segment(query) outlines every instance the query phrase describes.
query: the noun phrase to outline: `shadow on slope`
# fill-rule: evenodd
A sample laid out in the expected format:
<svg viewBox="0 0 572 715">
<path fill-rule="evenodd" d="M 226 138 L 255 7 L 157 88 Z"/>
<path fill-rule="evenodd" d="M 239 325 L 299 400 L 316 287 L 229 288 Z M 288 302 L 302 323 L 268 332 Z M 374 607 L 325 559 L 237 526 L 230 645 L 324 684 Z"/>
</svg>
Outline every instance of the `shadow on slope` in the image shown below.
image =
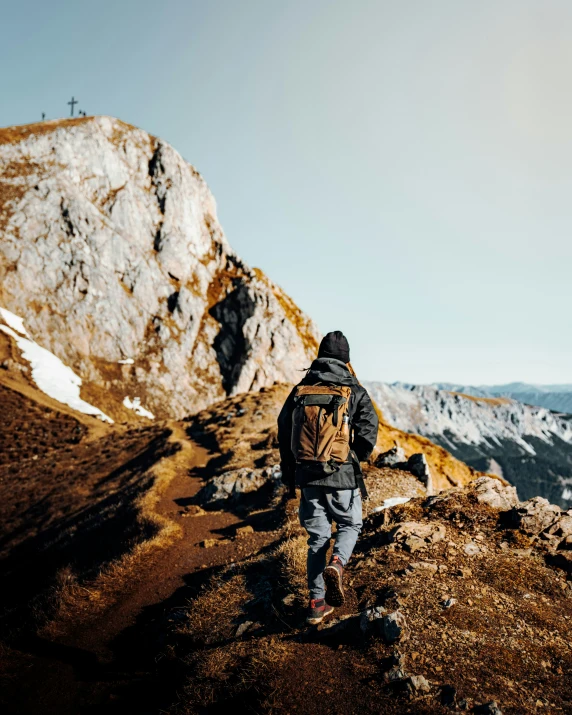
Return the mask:
<svg viewBox="0 0 572 715">
<path fill-rule="evenodd" d="M 8 414 L 0 426 L 0 439 L 4 447 L 0 456 L 0 574 L 3 584 L 0 600 L 0 627 L 3 633 L 32 632 L 57 604 L 52 598 L 64 580 L 78 583 L 95 576 L 101 568 L 133 547 L 137 542 L 151 538 L 158 530 L 158 525 L 141 517 L 140 498 L 152 488 L 155 478 L 148 470 L 161 459 L 177 450 L 178 445 L 168 442 L 171 430 L 161 425 L 139 428 L 109 427 L 98 437 L 91 434 L 89 420 L 80 420 L 39 403 L 1 384 L 0 397 Z"/>
</svg>

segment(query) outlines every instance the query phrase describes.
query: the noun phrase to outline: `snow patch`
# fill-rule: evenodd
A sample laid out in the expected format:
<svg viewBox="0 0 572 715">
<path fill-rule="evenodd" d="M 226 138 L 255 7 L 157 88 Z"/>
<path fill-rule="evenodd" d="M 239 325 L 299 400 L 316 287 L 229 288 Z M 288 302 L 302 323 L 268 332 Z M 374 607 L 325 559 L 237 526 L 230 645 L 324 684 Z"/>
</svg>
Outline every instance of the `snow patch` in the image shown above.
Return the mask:
<svg viewBox="0 0 572 715">
<path fill-rule="evenodd" d="M 139 397 L 134 397 L 132 401 L 127 395 L 123 401 L 123 405 L 127 408 L 132 410 L 139 416 L 145 417 L 149 419 L 155 419 L 155 415 L 143 407 Z"/>
<path fill-rule="evenodd" d="M 379 512 L 392 507 L 398 505 L 406 503 L 410 501 L 411 497 L 393 497 L 384 500 L 383 505 L 376 507 L 371 511 L 375 512 Z"/>
<path fill-rule="evenodd" d="M 32 371 L 32 377 L 39 389 L 47 395 L 81 413 L 95 416 L 108 423 L 113 423 L 113 420 L 97 408 L 81 399 L 80 396 L 81 378 L 59 360 L 55 355 L 31 340 L 23 337 L 10 327 L 0 325 L 0 330 L 12 337 L 22 352 L 22 357 L 30 363 Z M 8 323 L 4 314 L 8 312 L 2 309 L 2 316 Z M 22 323 L 18 323 L 26 333 Z M 23 320 L 14 316 L 19 321 Z"/>
<path fill-rule="evenodd" d="M 17 316 L 6 309 L 0 307 L 0 315 L 8 326 L 14 330 L 18 333 L 24 336 L 29 337 L 27 332 L 25 328 L 23 319 Z"/>
<path fill-rule="evenodd" d="M 494 458 L 490 458 L 489 463 L 488 472 L 496 475 L 502 478 L 504 478 L 503 470 L 501 465 Z"/>
<path fill-rule="evenodd" d="M 118 361 L 118 364 L 126 365 L 130 365 L 134 364 L 134 359 L 130 358 L 126 358 Z"/>
</svg>

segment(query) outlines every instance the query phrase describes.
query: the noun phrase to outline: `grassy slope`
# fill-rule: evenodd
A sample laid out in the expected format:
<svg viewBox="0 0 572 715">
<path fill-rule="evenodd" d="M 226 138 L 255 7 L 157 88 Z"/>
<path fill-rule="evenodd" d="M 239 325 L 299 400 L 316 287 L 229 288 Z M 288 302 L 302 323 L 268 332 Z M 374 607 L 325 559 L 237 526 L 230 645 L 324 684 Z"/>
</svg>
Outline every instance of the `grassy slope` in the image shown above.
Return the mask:
<svg viewBox="0 0 572 715">
<path fill-rule="evenodd" d="M 79 594 L 82 582 L 101 579 L 106 571 L 107 590 L 111 592 L 110 569 L 104 567 L 140 547 L 163 540 L 172 530 L 154 512 L 153 506 L 168 479 L 168 460 L 181 446 L 172 435 L 174 425 L 144 423 L 133 415 L 132 422 L 109 426 L 92 417 L 79 414 L 41 392 L 31 382 L 28 374 L 13 367 L 21 363 L 10 339 L 0 332 L 0 364 L 6 359 L 12 360 L 11 370 L 0 369 L 0 398 L 5 413 L 0 425 L 0 572 L 5 585 L 0 596 L 0 632 L 7 633 L 17 623 L 25 629 L 33 629 L 69 599 L 72 592 Z M 97 587 L 91 594 L 92 607 L 104 605 Z"/>
</svg>

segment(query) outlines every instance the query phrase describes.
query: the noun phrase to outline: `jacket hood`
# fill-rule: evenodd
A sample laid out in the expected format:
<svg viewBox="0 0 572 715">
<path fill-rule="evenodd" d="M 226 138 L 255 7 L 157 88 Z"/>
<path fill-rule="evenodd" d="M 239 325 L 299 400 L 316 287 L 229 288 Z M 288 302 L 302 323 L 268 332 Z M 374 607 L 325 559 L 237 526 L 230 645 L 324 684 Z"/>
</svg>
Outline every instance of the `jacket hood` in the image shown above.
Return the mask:
<svg viewBox="0 0 572 715">
<path fill-rule="evenodd" d="M 319 382 L 323 382 L 337 385 L 350 386 L 355 386 L 360 385 L 358 381 L 349 371 L 345 363 L 339 360 L 332 358 L 318 358 L 313 361 L 304 381 L 306 384 L 313 384 Z"/>
</svg>

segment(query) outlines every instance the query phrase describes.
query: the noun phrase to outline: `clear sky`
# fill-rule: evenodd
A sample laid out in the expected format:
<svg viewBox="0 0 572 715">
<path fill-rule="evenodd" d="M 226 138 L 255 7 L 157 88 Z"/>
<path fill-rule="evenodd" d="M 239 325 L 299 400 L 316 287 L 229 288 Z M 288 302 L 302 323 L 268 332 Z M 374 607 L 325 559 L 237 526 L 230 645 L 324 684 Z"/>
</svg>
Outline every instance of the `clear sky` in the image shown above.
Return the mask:
<svg viewBox="0 0 572 715">
<path fill-rule="evenodd" d="M 568 0 L 200 0 L 100 0 L 96 3 L 34 0 L 10 4 L 2 9 L 0 55 L 0 126 L 67 115 L 72 93 L 87 113 L 114 115 L 169 140 L 205 176 L 217 200 L 219 217 L 231 244 L 249 265 L 261 267 L 316 320 L 322 332 L 341 328 L 350 340 L 354 365 L 363 379 L 496 383 L 517 380 L 544 383 L 572 382 L 572 2 Z"/>
</svg>

